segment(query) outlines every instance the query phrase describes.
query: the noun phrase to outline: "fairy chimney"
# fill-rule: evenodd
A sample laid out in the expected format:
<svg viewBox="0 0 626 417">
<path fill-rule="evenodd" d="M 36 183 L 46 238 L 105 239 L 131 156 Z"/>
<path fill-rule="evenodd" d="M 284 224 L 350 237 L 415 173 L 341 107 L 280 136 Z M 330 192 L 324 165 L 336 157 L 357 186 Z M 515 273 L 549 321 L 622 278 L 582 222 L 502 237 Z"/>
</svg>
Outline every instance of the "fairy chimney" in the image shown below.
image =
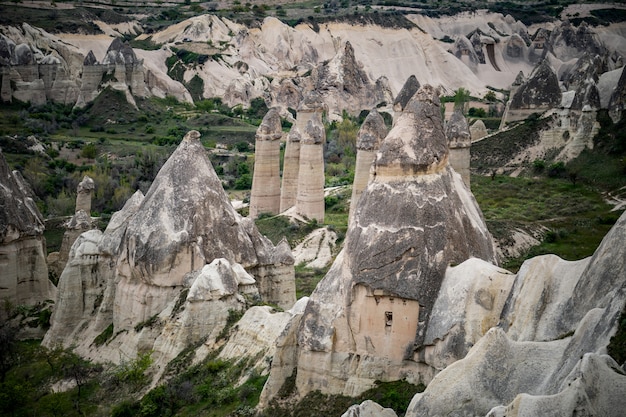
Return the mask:
<svg viewBox="0 0 626 417">
<path fill-rule="evenodd" d="M 254 172 L 251 191 L 249 216 L 254 219 L 261 213 L 268 212 L 266 213 L 278 214 L 280 207 L 280 140 L 282 136 L 281 120 L 278 112 L 274 107 L 268 111 L 263 120 L 256 133 L 255 156 Z"/>
<path fill-rule="evenodd" d="M 456 172 L 460 174 L 465 184 L 470 187 L 470 153 L 471 137 L 467 122 L 460 109 L 456 109 L 447 124 L 446 129 L 446 136 L 448 141 L 449 151 L 449 163 Z"/>
<path fill-rule="evenodd" d="M 351 218 L 356 207 L 360 196 L 367 185 L 369 178 L 371 165 L 375 158 L 380 145 L 388 132 L 384 120 L 377 110 L 373 108 L 368 115 L 360 129 L 357 136 L 357 151 L 355 171 L 351 201 L 349 218 Z"/>
<path fill-rule="evenodd" d="M 296 213 L 322 223 L 324 219 L 324 169 L 323 148 L 325 141 L 325 131 L 322 121 L 322 114 L 324 107 L 321 97 L 313 91 L 303 101 L 299 107 L 296 121 L 296 125 L 302 134 L 300 152 L 300 166 L 298 176 L 298 188 L 296 200 Z"/>
<path fill-rule="evenodd" d="M 280 211 L 281 213 L 295 205 L 297 193 L 300 158 L 300 147 L 301 135 L 298 128 L 295 124 L 291 129 L 287 137 L 284 158 L 280 205 Z"/>
</svg>

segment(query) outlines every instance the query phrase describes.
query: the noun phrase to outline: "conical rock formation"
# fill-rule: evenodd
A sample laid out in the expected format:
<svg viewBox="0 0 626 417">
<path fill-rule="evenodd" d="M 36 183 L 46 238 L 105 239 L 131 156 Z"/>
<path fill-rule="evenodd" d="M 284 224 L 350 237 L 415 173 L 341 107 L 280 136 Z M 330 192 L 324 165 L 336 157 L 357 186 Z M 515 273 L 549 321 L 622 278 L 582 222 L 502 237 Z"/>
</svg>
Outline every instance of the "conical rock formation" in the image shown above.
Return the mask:
<svg viewBox="0 0 626 417">
<path fill-rule="evenodd" d="M 76 344 L 78 353 L 100 360 L 118 361 L 125 357 L 132 357 L 145 348 L 154 350 L 155 363 L 162 366 L 191 344 L 215 339 L 226 322 L 229 310 L 240 310 L 246 307 L 246 297 L 259 298 L 289 308 L 295 301 L 293 259 L 286 241 L 275 247 L 257 231 L 252 220 L 241 217 L 231 205 L 200 141 L 198 132 L 192 131 L 187 134 L 177 149 L 163 166 L 146 195 L 137 192 L 112 219 L 104 233 L 96 230 L 82 234 L 72 248 L 69 261 L 60 279 L 61 291 L 53 317 L 53 324 L 43 343 L 48 346 Z M 101 347 L 95 343 L 96 337 L 111 325 L 118 337 Z"/>
<path fill-rule="evenodd" d="M 324 392 L 355 395 L 372 386 L 375 380 L 391 380 L 405 378 L 412 381 L 430 380 L 435 372 L 431 366 L 422 362 L 413 354 L 423 345 L 433 306 L 448 266 L 474 256 L 495 262 L 494 246 L 475 201 L 460 177 L 449 168 L 447 142 L 444 134 L 438 97 L 432 87 L 426 85 L 418 91 L 397 120 L 381 146 L 372 169 L 372 179 L 362 194 L 348 230 L 344 247 L 326 276 L 311 295 L 297 334 L 297 360 L 291 365 L 297 368 L 296 386 L 300 395 L 318 389 Z M 267 387 L 281 386 L 272 373 Z M 280 376 L 285 376 L 285 364 L 281 363 Z M 262 397 L 266 399 L 272 394 L 269 387 Z"/>
</svg>

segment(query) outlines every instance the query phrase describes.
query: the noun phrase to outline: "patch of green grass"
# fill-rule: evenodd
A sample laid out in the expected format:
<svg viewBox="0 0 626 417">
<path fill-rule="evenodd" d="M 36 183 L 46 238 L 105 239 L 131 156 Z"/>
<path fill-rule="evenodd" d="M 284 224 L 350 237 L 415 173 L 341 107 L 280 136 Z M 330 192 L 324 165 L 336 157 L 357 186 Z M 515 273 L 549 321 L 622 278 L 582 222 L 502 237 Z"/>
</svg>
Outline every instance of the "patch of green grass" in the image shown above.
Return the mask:
<svg viewBox="0 0 626 417">
<path fill-rule="evenodd" d="M 95 338 L 93 343 L 97 346 L 101 346 L 107 342 L 113 335 L 113 323 L 111 323 L 104 331 Z"/>
<path fill-rule="evenodd" d="M 532 249 L 520 259 L 510 260 L 503 266 L 515 270 L 526 259 L 541 254 L 552 253 L 568 260 L 577 260 L 592 255 L 602 239 L 618 218 L 619 213 L 610 213 L 611 206 L 606 203 L 598 191 L 580 183 L 574 184 L 563 179 L 543 178 L 515 178 L 504 176 L 497 176 L 493 181 L 490 177 L 472 176 L 472 190 L 483 213 L 491 233 L 497 238 L 506 239 L 511 230 L 517 228 L 544 226 L 548 231 L 541 245 Z"/>
<path fill-rule="evenodd" d="M 303 265 L 297 265 L 295 268 L 296 294 L 296 298 L 298 299 L 305 296 L 310 296 L 317 285 L 324 277 L 328 271 L 330 265 L 324 268 L 308 268 Z"/>
<path fill-rule="evenodd" d="M 326 395 L 318 391 L 309 392 L 303 399 L 293 406 L 285 406 L 275 400 L 271 401 L 269 407 L 259 416 L 264 417 L 273 417 L 294 416 L 298 417 L 321 416 L 338 416 L 343 414 L 351 405 L 358 404 L 368 399 L 375 401 L 384 407 L 393 409 L 399 417 L 404 416 L 410 402 L 414 395 L 424 391 L 426 387 L 422 384 L 416 385 L 403 381 L 383 382 L 377 381 L 376 386 L 357 397 L 350 397 L 342 395 Z"/>
</svg>

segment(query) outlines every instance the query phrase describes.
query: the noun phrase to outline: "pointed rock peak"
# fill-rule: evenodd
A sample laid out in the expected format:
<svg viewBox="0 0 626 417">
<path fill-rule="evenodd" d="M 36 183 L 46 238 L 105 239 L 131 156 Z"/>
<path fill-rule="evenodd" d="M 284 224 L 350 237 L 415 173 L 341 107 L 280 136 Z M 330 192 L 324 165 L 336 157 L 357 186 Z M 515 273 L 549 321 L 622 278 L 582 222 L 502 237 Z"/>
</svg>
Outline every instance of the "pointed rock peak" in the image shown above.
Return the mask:
<svg viewBox="0 0 626 417">
<path fill-rule="evenodd" d="M 106 54 L 103 64 L 132 64 L 138 61 L 138 60 L 131 46 L 126 42 L 122 42 L 119 38 L 115 38 L 109 47 Z"/>
<path fill-rule="evenodd" d="M 191 130 L 184 136 L 183 141 L 183 142 L 187 142 L 191 143 L 200 142 L 199 140 L 201 136 L 199 132 L 195 130 Z"/>
<path fill-rule="evenodd" d="M 321 113 L 324 109 L 325 105 L 322 96 L 315 91 L 311 91 L 306 95 L 299 105 L 297 111 L 300 112 L 319 112 Z"/>
<path fill-rule="evenodd" d="M 403 110 L 410 100 L 420 87 L 420 84 L 415 75 L 411 75 L 405 82 L 403 86 L 395 100 L 393 106 L 394 111 L 399 112 Z"/>
<path fill-rule="evenodd" d="M 280 242 L 276 245 L 274 253 L 272 254 L 273 262 L 276 264 L 291 265 L 295 263 L 295 260 L 289 244 L 286 238 L 284 236 Z"/>
<path fill-rule="evenodd" d="M 83 65 L 86 66 L 90 66 L 95 65 L 97 64 L 97 60 L 92 50 L 90 50 L 86 56 L 83 62 Z"/>
<path fill-rule="evenodd" d="M 124 49 L 124 44 L 121 40 L 121 39 L 116 37 L 112 42 L 109 47 L 107 51 L 107 53 L 113 51 L 122 51 L 123 47 Z"/>
<path fill-rule="evenodd" d="M 344 62 L 356 62 L 356 59 L 354 53 L 354 49 L 349 41 L 346 41 L 344 48 L 343 54 L 343 58 Z"/>
<path fill-rule="evenodd" d="M 548 60 L 544 59 L 533 71 L 528 79 L 515 93 L 511 101 L 511 108 L 515 109 L 548 107 L 549 108 L 557 107 L 561 101 L 562 95 L 558 79 Z"/>
<path fill-rule="evenodd" d="M 523 84 L 525 81 L 525 77 L 523 71 L 519 71 L 513 83 L 514 86 L 518 86 Z"/>
<path fill-rule="evenodd" d="M 282 136 L 282 128 L 280 116 L 279 112 L 277 108 L 271 108 L 266 114 L 256 132 L 256 140 L 267 140 L 271 141 L 280 139 Z"/>
<path fill-rule="evenodd" d="M 403 113 L 399 115 L 393 127 L 382 144 L 374 166 L 376 175 L 392 179 L 396 177 L 430 174 L 437 172 L 444 168 L 447 162 L 448 152 L 447 141 L 444 132 L 439 99 L 436 89 L 429 85 L 424 85 L 416 93 L 407 105 Z"/>
<path fill-rule="evenodd" d="M 447 124 L 446 129 L 446 135 L 448 140 L 449 148 L 466 148 L 471 146 L 471 137 L 467 121 L 460 109 L 456 109 Z"/>
<path fill-rule="evenodd" d="M 382 117 L 376 109 L 372 109 L 361 126 L 357 136 L 357 150 L 378 150 L 381 144 L 388 132 L 388 130 Z"/>
<path fill-rule="evenodd" d="M 287 139 L 289 142 L 300 142 L 302 138 L 301 132 L 300 131 L 294 123 L 291 128 L 288 134 Z"/>
</svg>

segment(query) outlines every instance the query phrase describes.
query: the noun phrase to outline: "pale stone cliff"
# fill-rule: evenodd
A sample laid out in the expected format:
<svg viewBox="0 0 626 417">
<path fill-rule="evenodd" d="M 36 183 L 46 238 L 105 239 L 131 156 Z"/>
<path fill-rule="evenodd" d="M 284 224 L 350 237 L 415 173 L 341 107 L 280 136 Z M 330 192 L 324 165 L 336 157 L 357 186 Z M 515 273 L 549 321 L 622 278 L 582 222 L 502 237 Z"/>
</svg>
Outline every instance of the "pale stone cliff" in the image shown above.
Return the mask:
<svg viewBox="0 0 626 417">
<path fill-rule="evenodd" d="M 460 174 L 468 188 L 470 185 L 470 154 L 471 136 L 467 121 L 460 109 L 456 109 L 446 126 L 446 135 L 448 142 L 450 164 L 455 171 Z"/>
</svg>

